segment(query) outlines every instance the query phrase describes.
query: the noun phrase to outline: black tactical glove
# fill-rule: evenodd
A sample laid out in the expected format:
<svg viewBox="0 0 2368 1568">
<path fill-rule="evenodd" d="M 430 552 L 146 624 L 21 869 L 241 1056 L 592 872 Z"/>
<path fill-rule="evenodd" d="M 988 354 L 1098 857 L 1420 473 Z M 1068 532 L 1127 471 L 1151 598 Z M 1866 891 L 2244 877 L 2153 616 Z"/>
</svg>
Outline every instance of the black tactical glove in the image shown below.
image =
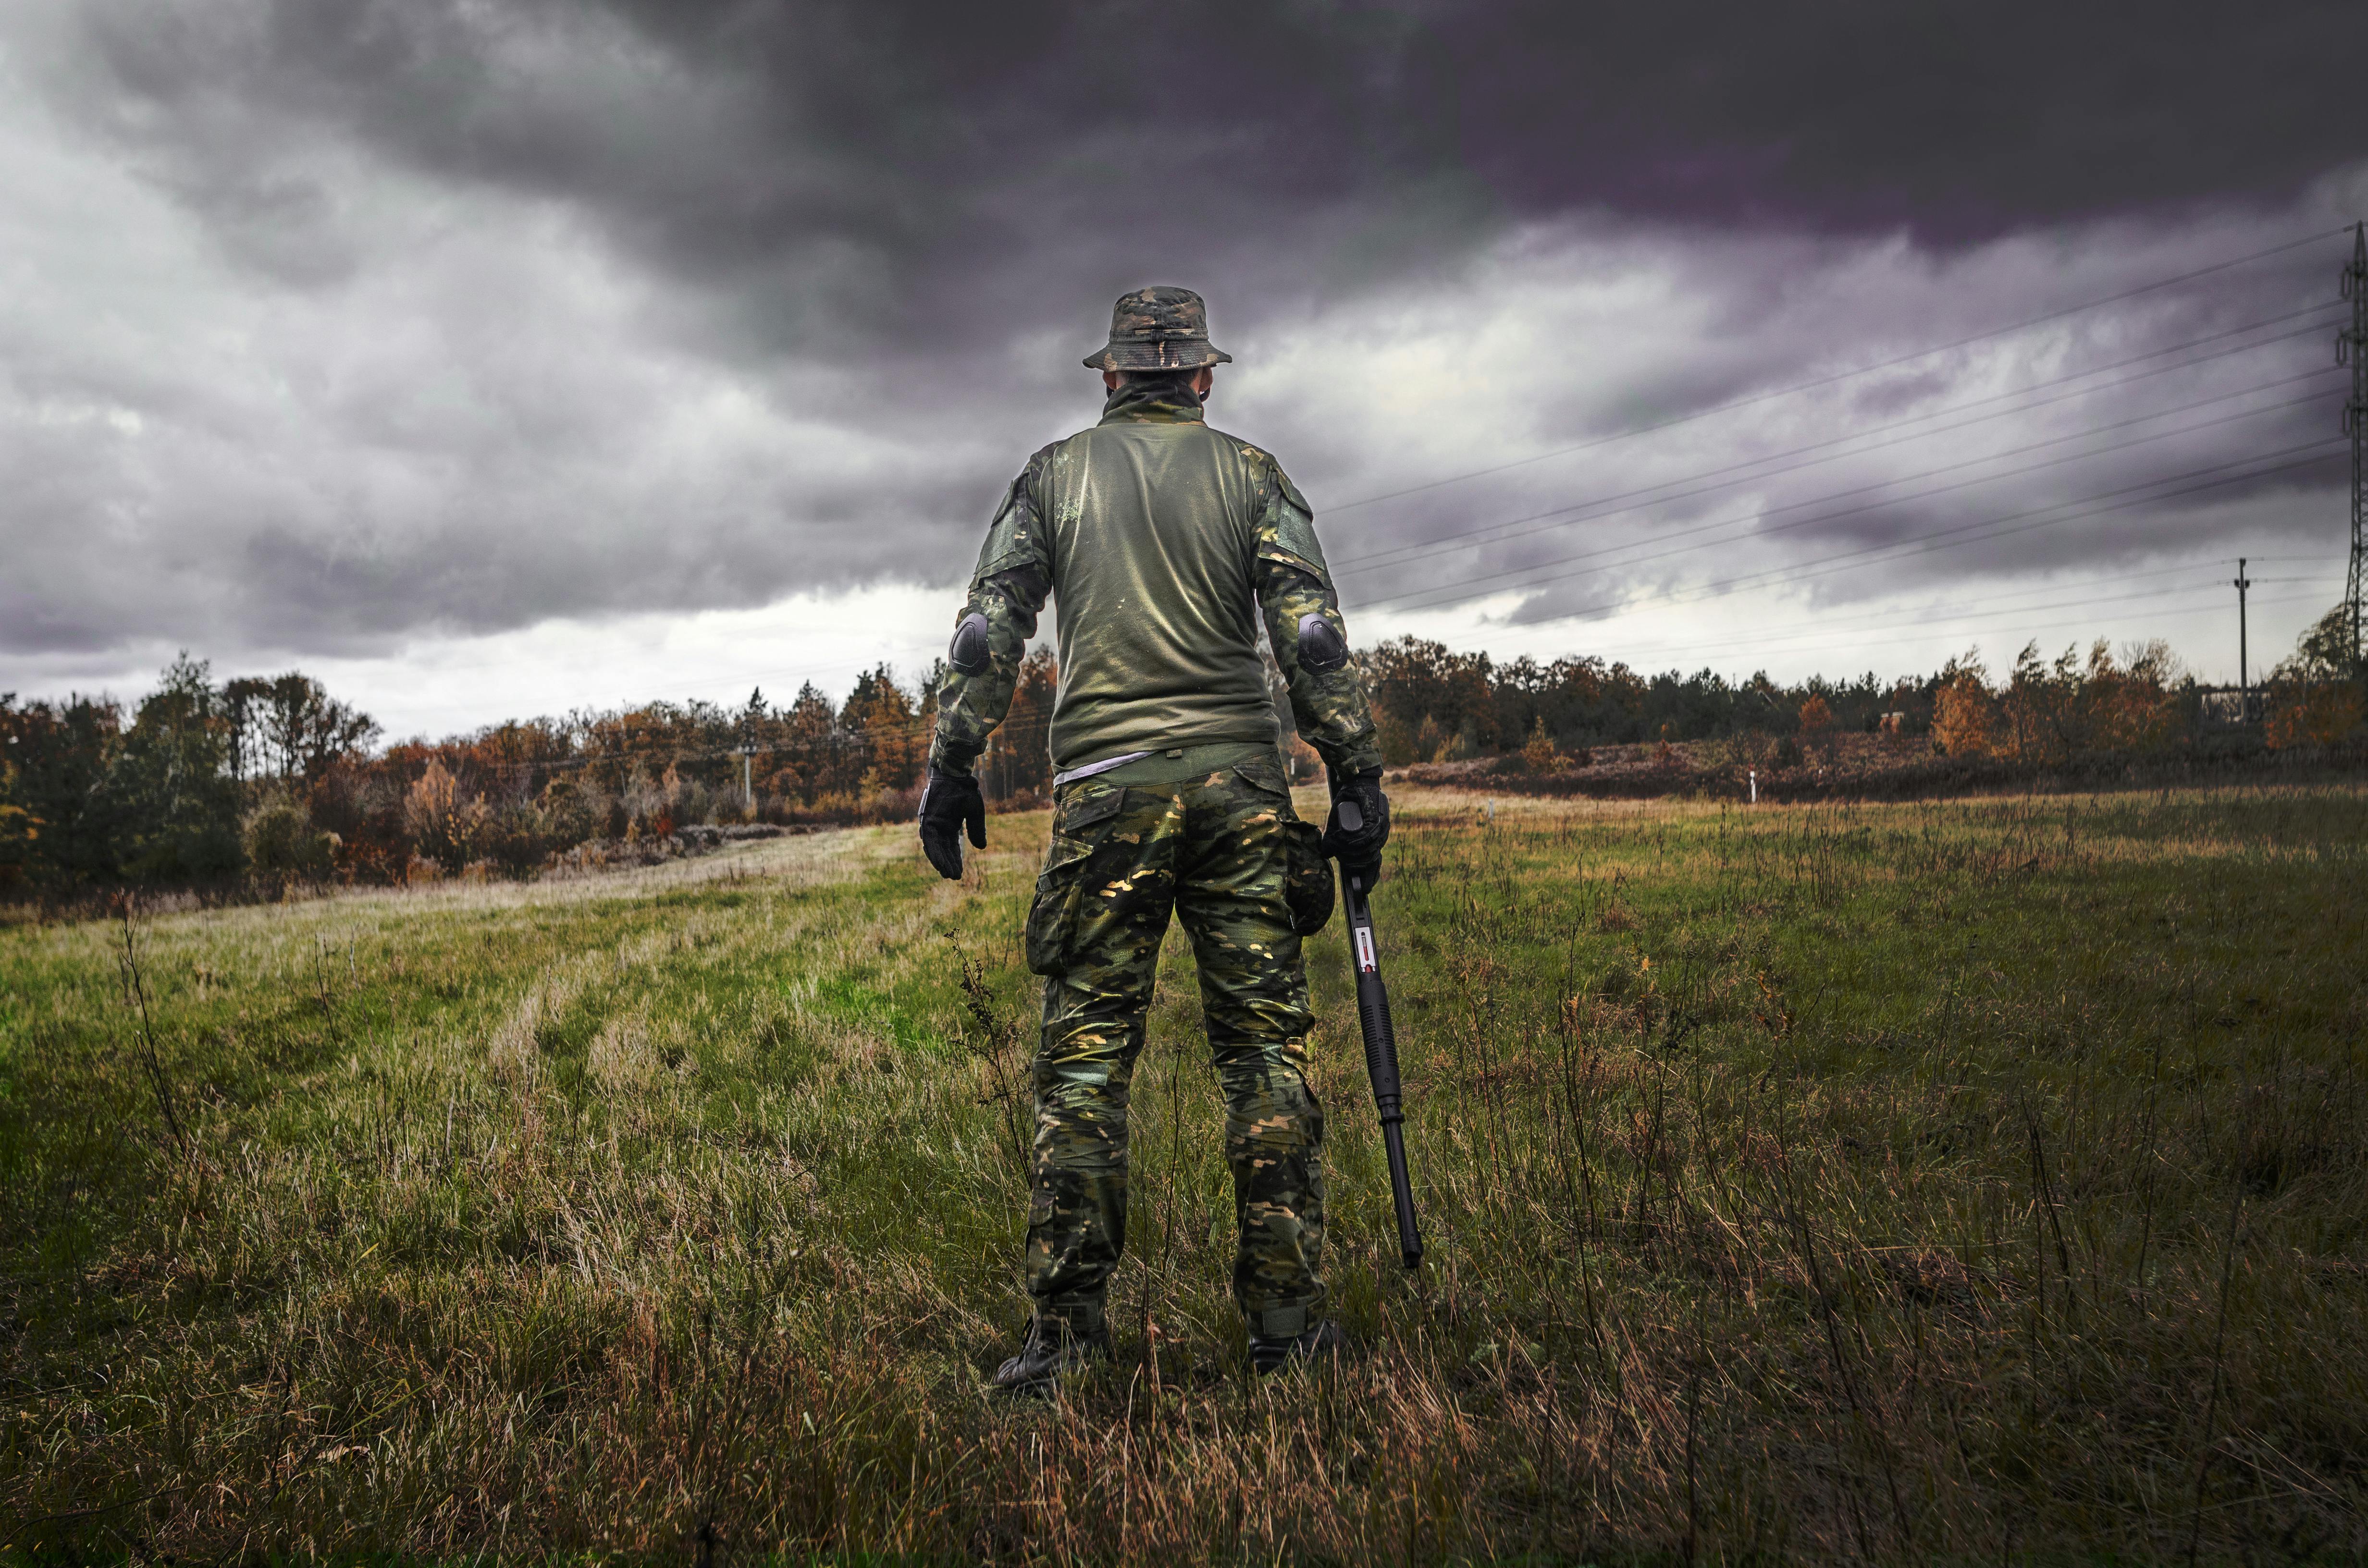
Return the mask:
<svg viewBox="0 0 2368 1568">
<path fill-rule="evenodd" d="M 1380 854 L 1389 836 L 1389 812 L 1386 798 L 1381 787 L 1382 772 L 1378 768 L 1330 780 L 1334 805 L 1322 845 L 1324 853 L 1338 861 L 1345 874 L 1361 874 L 1362 884 L 1369 890 L 1378 879 Z"/>
<path fill-rule="evenodd" d="M 933 768 L 928 772 L 918 812 L 919 833 L 924 851 L 933 867 L 947 880 L 960 880 L 964 867 L 960 835 L 966 825 L 972 846 L 984 849 L 985 844 L 984 799 L 974 777 L 951 775 Z"/>
</svg>

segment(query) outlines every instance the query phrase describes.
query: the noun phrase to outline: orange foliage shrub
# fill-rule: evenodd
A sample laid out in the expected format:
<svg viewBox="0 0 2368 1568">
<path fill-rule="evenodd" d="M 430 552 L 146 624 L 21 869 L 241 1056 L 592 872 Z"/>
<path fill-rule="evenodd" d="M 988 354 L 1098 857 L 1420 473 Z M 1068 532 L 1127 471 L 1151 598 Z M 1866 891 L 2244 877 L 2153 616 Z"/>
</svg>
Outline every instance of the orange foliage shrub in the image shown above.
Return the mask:
<svg viewBox="0 0 2368 1568">
<path fill-rule="evenodd" d="M 1958 670 L 1936 693 L 1932 733 L 1937 748 L 1949 756 L 1969 757 L 1991 755 L 1994 747 L 1994 705 L 1978 666 Z"/>
<path fill-rule="evenodd" d="M 2363 708 L 2359 687 L 2348 682 L 2277 689 L 2265 725 L 2265 743 L 2274 750 L 2302 744 L 2331 745 L 2351 733 L 2362 722 Z"/>
<path fill-rule="evenodd" d="M 438 761 L 431 761 L 426 770 L 410 786 L 404 798 L 403 821 L 418 857 L 432 860 L 449 871 L 457 871 L 474 857 L 476 843 L 492 813 L 481 797 L 463 799 L 459 780 Z"/>
</svg>

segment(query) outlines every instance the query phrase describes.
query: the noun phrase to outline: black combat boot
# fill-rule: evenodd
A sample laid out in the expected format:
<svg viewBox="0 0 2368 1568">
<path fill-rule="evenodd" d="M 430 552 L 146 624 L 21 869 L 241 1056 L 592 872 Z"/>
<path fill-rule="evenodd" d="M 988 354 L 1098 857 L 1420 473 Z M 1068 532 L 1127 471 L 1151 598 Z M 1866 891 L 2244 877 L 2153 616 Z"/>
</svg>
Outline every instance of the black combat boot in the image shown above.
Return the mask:
<svg viewBox="0 0 2368 1568">
<path fill-rule="evenodd" d="M 1331 1358 L 1343 1346 L 1345 1337 L 1337 1322 L 1327 1319 L 1297 1335 L 1269 1337 L 1253 1333 L 1249 1338 L 1249 1355 L 1254 1370 L 1263 1377 L 1297 1366 L 1303 1366 Z"/>
<path fill-rule="evenodd" d="M 1097 1321 L 1089 1327 L 1078 1327 L 1061 1319 L 1038 1316 L 1033 1320 L 1019 1354 L 1004 1361 L 991 1380 L 989 1387 L 1012 1395 L 1041 1398 L 1050 1396 L 1062 1375 L 1110 1358 L 1110 1342 L 1106 1325 Z"/>
</svg>

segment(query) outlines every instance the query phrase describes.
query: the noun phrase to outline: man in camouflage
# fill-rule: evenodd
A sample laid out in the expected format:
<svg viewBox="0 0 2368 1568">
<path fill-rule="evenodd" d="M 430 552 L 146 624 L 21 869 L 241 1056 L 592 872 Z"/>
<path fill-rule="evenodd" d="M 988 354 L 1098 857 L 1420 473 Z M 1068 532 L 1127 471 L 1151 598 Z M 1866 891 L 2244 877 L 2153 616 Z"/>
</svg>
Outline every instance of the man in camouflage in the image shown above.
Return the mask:
<svg viewBox="0 0 2368 1568">
<path fill-rule="evenodd" d="M 1052 845 L 1026 926 L 1029 964 L 1046 978 L 1025 1272 L 1034 1313 L 1025 1343 L 994 1380 L 1010 1392 L 1041 1392 L 1066 1369 L 1109 1350 L 1102 1297 L 1125 1244 L 1128 1091 L 1171 908 L 1192 940 L 1211 1043 L 1224 1094 L 1239 1236 L 1234 1286 L 1261 1372 L 1332 1350 L 1340 1335 L 1325 1315 L 1322 1109 L 1305 1081 L 1312 1014 L 1300 949 L 1312 876 L 1329 912 L 1327 851 L 1349 866 L 1373 866 L 1388 831 L 1374 730 L 1307 503 L 1270 455 L 1202 423 L 1202 403 L 1225 356 L 1209 343 L 1202 301 L 1188 290 L 1149 287 L 1118 301 L 1109 345 L 1084 363 L 1101 371 L 1109 395 L 1099 425 L 1036 453 L 1009 488 L 989 529 L 950 652 L 921 812 L 924 850 L 946 878 L 962 874 L 961 833 L 984 846 L 984 807 L 971 768 L 1010 704 L 1022 653 L 1049 593 L 1058 603 L 1059 685 L 1050 734 L 1056 785 Z M 1335 796 L 1357 799 L 1366 826 L 1315 843 L 1292 806 L 1258 645 L 1261 619 L 1301 731 L 1327 764 Z"/>
</svg>

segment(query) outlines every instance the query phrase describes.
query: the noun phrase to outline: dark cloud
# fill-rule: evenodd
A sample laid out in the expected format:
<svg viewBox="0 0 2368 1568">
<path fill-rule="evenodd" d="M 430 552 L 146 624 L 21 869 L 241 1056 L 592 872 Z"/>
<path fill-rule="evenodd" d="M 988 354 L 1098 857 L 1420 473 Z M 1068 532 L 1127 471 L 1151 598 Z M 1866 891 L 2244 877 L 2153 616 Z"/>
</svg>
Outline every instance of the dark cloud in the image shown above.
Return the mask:
<svg viewBox="0 0 2368 1568">
<path fill-rule="evenodd" d="M 1278 448 L 1324 505 L 1515 459 L 2094 297 L 2331 222 L 2368 155 L 2349 79 L 2368 45 L 2368 7 L 2077 6 L 1020 5 L 725 4 L 719 0 L 92 0 L 15 32 L 9 53 L 52 118 L 9 122 L 61 166 L 84 155 L 194 222 L 211 256 L 134 245 L 131 278 L 60 252 L 54 300 L 4 324 L 15 401 L 0 406 L 0 465 L 20 500 L 6 542 L 37 570 L 0 585 L 0 642 L 17 650 L 101 646 L 149 634 L 346 651 L 630 609 L 757 606 L 795 590 L 958 577 L 985 508 L 1028 449 L 1091 416 L 1091 380 L 1076 368 L 1121 290 L 1156 279 L 1201 287 L 1240 359 L 1217 414 Z M 1717 496 L 1476 544 L 1467 537 L 1512 517 L 1809 439 L 1801 429 L 1883 421 L 2217 330 L 2327 294 L 2325 253 L 2284 256 L 2007 344 L 1937 358 L 1723 424 L 1348 512 L 1329 525 L 1341 560 L 1434 549 L 1351 579 L 1376 604 L 1497 573 L 1545 573 L 1583 550 L 1961 460 L 2009 426 L 1739 485 Z M 1736 534 L 1735 561 L 1781 562 L 2294 440 L 2325 419 L 2301 408 L 1942 502 L 1908 502 L 1816 527 Z M 2263 527 L 2302 527 L 2277 475 L 2108 523 L 1962 552 L 1854 582 L 2102 563 L 2192 543 L 2249 495 Z M 1519 613 L 1533 619 L 1702 576 L 1702 562 L 1620 567 L 1550 588 Z M 2112 392 L 2046 417 L 2106 423 L 2200 392 L 2196 379 Z M 120 252 L 118 214 L 59 199 L 95 258 Z M 2316 338 L 2211 372 L 2243 379 L 2324 352 Z"/>
<path fill-rule="evenodd" d="M 2273 205 L 2368 148 L 2368 131 L 2344 108 L 2353 62 L 2368 46 L 2368 11 L 2346 4 L 2130 7 L 2099 3 L 1755 6 L 1685 4 L 1559 9 L 1570 21 L 1553 26 L 1544 6 L 1451 33 L 1473 157 L 1505 199 L 1528 211 L 1596 200 L 1634 211 L 1730 222 L 1750 215 L 1840 228 L 1906 226 L 1943 242 L 1991 236 L 2018 226 L 2221 198 Z"/>
<path fill-rule="evenodd" d="M 576 204 L 615 239 L 710 299 L 717 338 L 756 352 L 936 358 L 1001 347 L 1017 328 L 1093 323 L 1082 301 L 1119 291 L 1144 258 L 1196 256 L 1259 282 L 1262 306 L 1294 281 L 1349 278 L 1466 243 L 1491 214 L 1481 182 L 1458 165 L 1442 108 L 1404 79 L 1428 29 L 1413 19 L 1249 5 L 1212 9 L 1186 25 L 1160 7 L 630 6 L 289 4 L 165 13 L 146 0 L 103 0 L 91 10 L 75 106 L 120 137 L 152 147 L 232 245 L 268 255 L 307 215 L 269 165 L 295 126 L 347 137 L 428 175 Z"/>
<path fill-rule="evenodd" d="M 2368 148 L 2351 87 L 2368 40 L 2368 11 L 2353 5 L 2120 6 L 2097 4 L 1480 6 L 1021 4 L 990 6 L 626 0 L 602 6 L 325 0 L 175 7 L 146 0 L 95 0 L 85 36 L 100 75 L 76 81 L 74 96 L 120 133 L 175 147 L 195 199 L 227 233 L 249 238 L 306 226 L 309 193 L 269 176 L 269 145 L 301 125 L 330 129 L 433 174 L 573 201 L 686 281 L 729 295 L 734 325 L 777 349 L 854 353 L 1003 344 L 1013 326 L 1089 321 L 1072 301 L 1107 292 L 1145 257 L 1204 256 L 1246 282 L 1249 315 L 1302 303 L 1310 290 L 1440 260 L 1506 222 L 1598 208 L 1653 218 L 1914 233 L 1952 244 L 2030 224 L 2218 199 L 2271 207 Z"/>
</svg>

